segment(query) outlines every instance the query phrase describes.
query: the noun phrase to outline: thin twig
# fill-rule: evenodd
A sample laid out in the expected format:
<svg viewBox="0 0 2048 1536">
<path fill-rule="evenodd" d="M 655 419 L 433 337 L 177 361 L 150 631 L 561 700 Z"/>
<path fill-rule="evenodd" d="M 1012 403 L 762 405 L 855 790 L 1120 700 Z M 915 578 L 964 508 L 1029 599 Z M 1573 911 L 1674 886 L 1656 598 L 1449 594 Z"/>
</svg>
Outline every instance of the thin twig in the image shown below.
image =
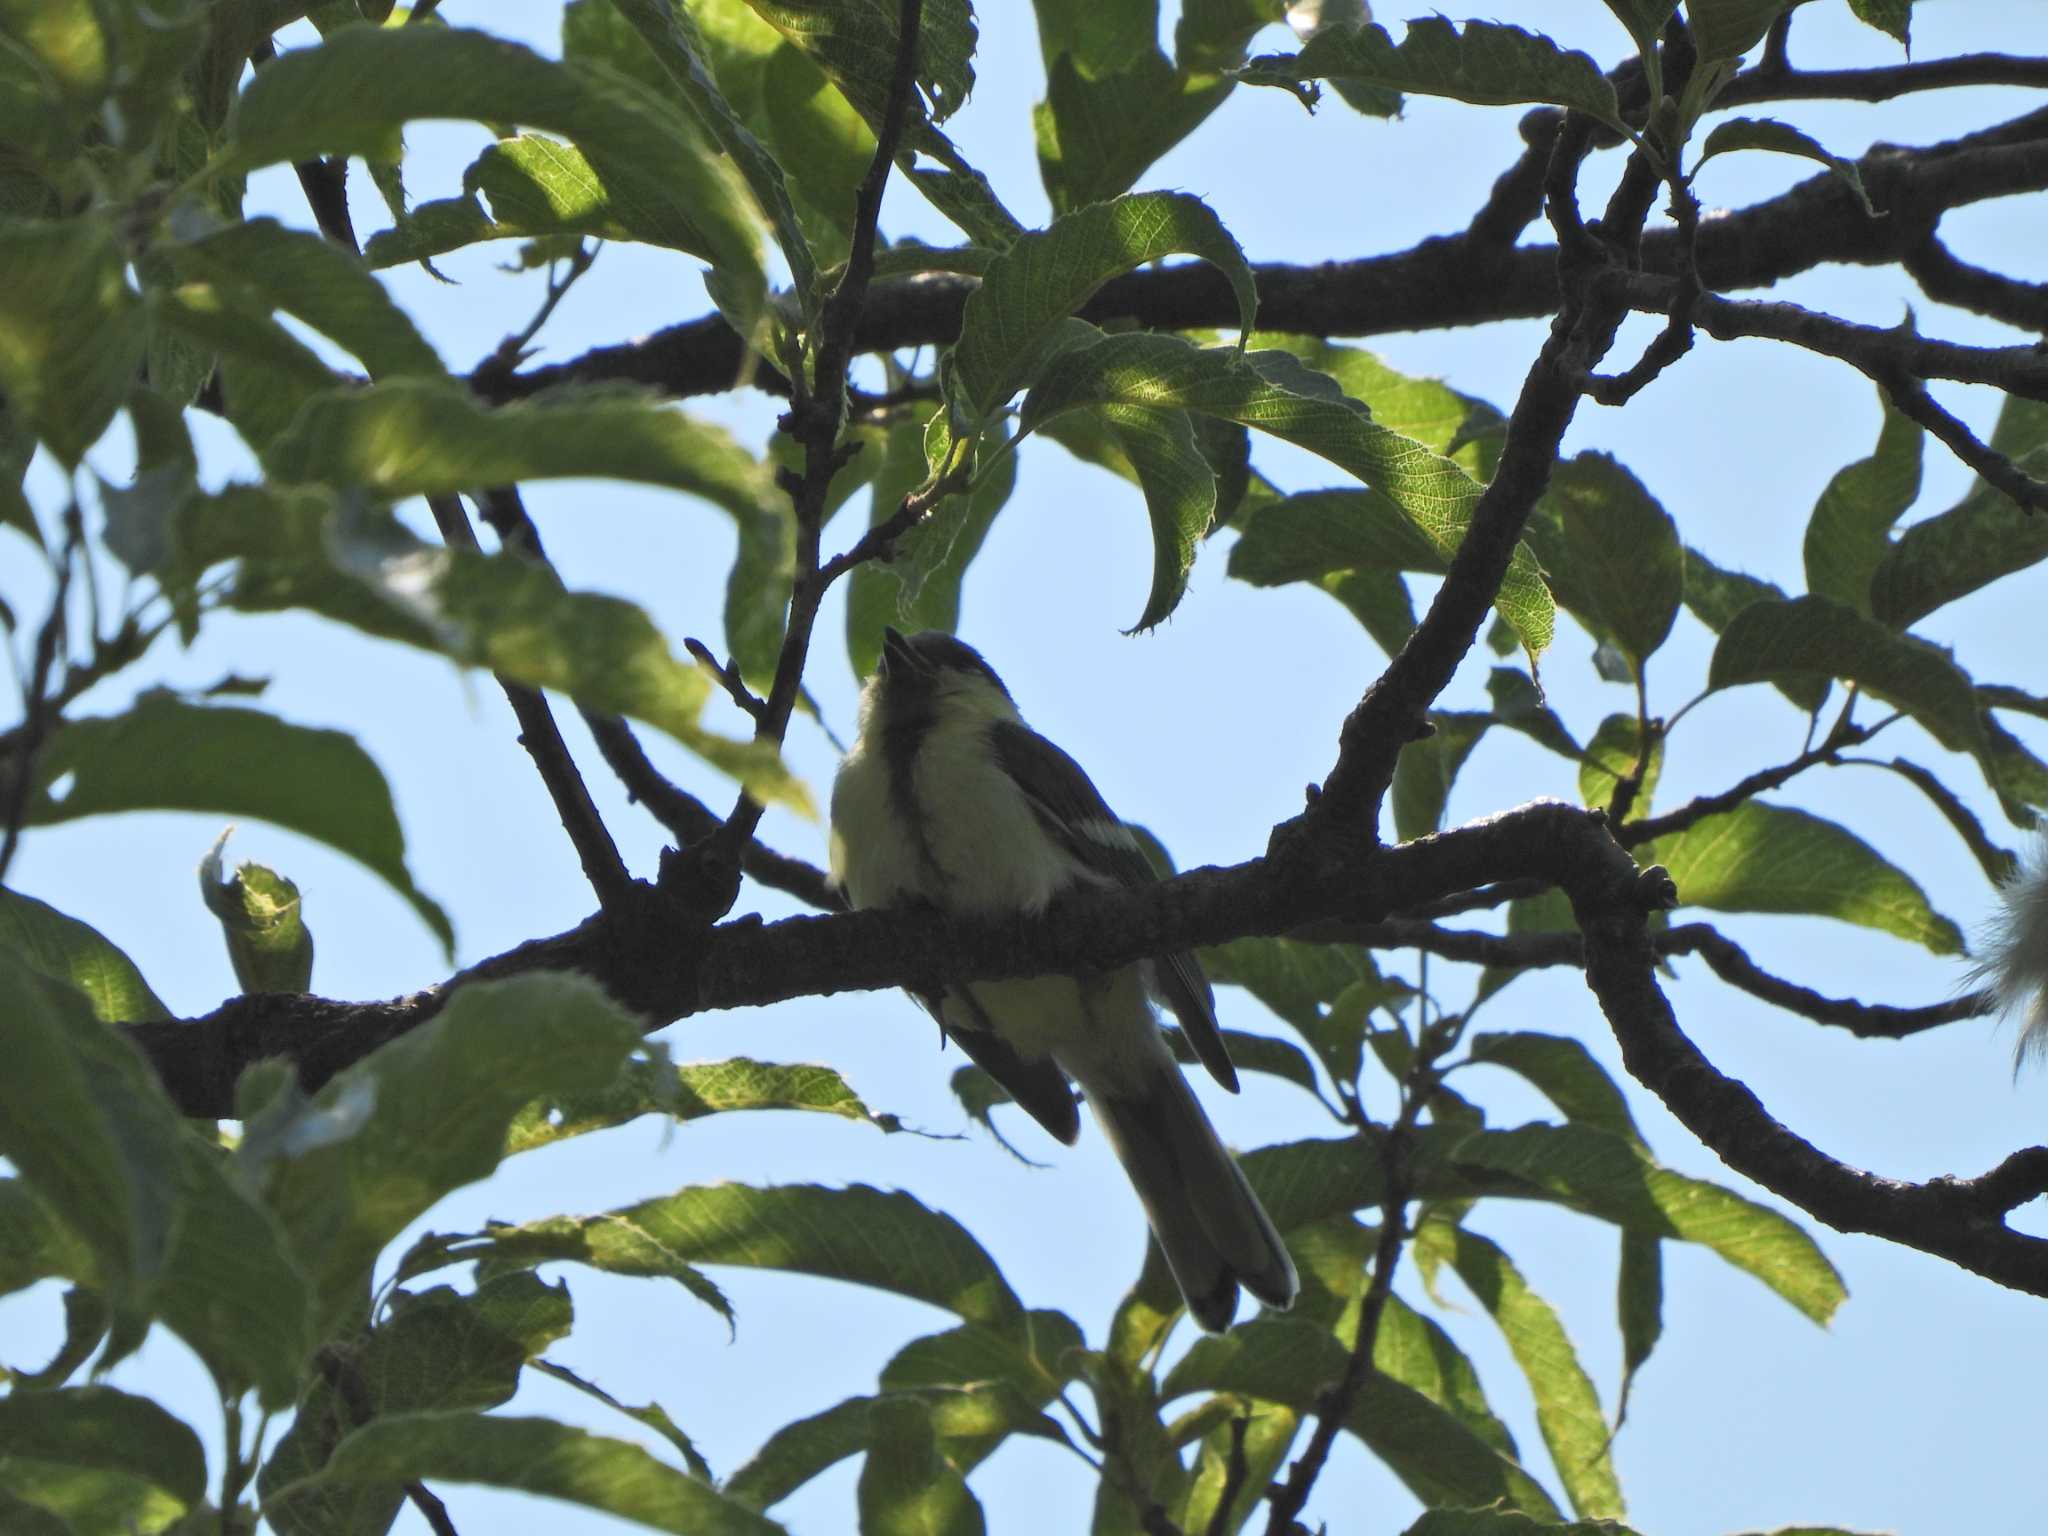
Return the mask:
<svg viewBox="0 0 2048 1536">
<path fill-rule="evenodd" d="M 634 883 L 566 746 L 546 699 L 539 690 L 499 675 L 497 679 L 520 726 L 519 740 L 535 764 L 601 906 L 615 907 L 626 898 Z M 477 549 L 476 537 L 458 498 L 444 495 L 428 497 L 429 507 L 445 542 L 452 548 Z"/>
<path fill-rule="evenodd" d="M 472 384 L 488 396 L 530 356 L 529 346 L 575 282 L 588 271 L 596 258 L 597 246 L 581 242 L 567 262 L 550 262 L 546 292 L 534 315 L 520 331 L 507 335 L 486 359 L 472 371 Z"/>
<path fill-rule="evenodd" d="M 1427 1048 L 1419 1049 L 1402 1084 L 1402 1104 L 1380 1145 L 1383 1177 L 1382 1221 L 1375 1248 L 1374 1266 L 1343 1377 L 1322 1394 L 1317 1405 L 1317 1422 L 1303 1455 L 1291 1466 L 1287 1479 L 1273 1490 L 1266 1536 L 1291 1536 L 1298 1518 L 1367 1382 L 1377 1373 L 1374 1358 L 1379 1327 L 1391 1294 L 1393 1276 L 1409 1233 L 1406 1215 L 1410 1192 L 1409 1144 L 1420 1114 L 1436 1084 L 1435 1054 Z"/>
<path fill-rule="evenodd" d="M 1976 347 L 1925 337 L 1904 329 L 1861 325 L 1784 302 L 1738 301 L 1707 294 L 1696 303 L 1698 325 L 1720 341 L 1747 337 L 1780 341 L 1845 361 L 1881 384 L 1899 374 L 1991 385 L 2009 393 L 2048 401 L 2048 357 L 2036 346 Z M 1637 277 L 1629 283 L 1628 303 L 1637 310 L 1667 309 L 1672 300 L 1671 278 Z"/>
<path fill-rule="evenodd" d="M 915 94 L 923 0 L 899 0 L 897 50 L 874 154 L 857 192 L 851 248 L 844 272 L 821 309 L 812 381 L 794 378 L 795 398 L 783 422 L 805 452 L 803 472 L 783 480 L 792 497 L 797 525 L 797 564 L 781 651 L 762 715 L 757 718 L 756 740 L 779 747 L 800 693 L 811 635 L 827 587 L 847 566 L 842 560 L 820 569 L 820 535 L 829 484 L 848 454 L 839 442 L 848 371 L 873 269 L 877 224 L 884 192 Z M 718 853 L 735 869 L 760 822 L 764 806 L 743 791 L 718 835 Z"/>
<path fill-rule="evenodd" d="M 654 766 L 628 723 L 618 716 L 580 708 L 580 712 L 602 756 L 635 802 L 639 803 L 676 838 L 678 846 L 687 846 L 713 834 L 721 823 L 705 804 L 673 783 Z M 756 841 L 749 843 L 742 860 L 742 870 L 760 884 L 794 896 L 821 911 L 843 910 L 843 899 L 826 872 Z M 482 500 L 483 515 L 504 546 L 544 565 L 551 565 L 539 533 L 516 486 L 488 489 Z"/>
<path fill-rule="evenodd" d="M 713 675 L 734 704 L 751 717 L 758 727 L 765 722 L 767 703 L 753 693 L 735 667 L 729 663 L 721 663 L 706 645 L 695 637 L 686 637 L 683 644 L 695 660 Z"/>
<path fill-rule="evenodd" d="M 1927 429 L 1980 478 L 2028 512 L 2048 509 L 2048 483 L 2027 473 L 2010 458 L 1985 444 L 1960 420 L 1934 400 L 1921 378 L 1896 370 L 1881 380 L 1894 407 Z"/>
<path fill-rule="evenodd" d="M 1845 713 L 1823 741 L 1787 762 L 1746 776 L 1728 789 L 1712 795 L 1701 796 L 1666 814 L 1617 825 L 1613 836 L 1623 847 L 1633 848 L 1685 830 L 1709 816 L 1733 810 L 1757 795 L 1778 787 L 1816 765 L 1833 763 L 1844 749 L 1863 744 L 1900 718 L 1895 715 L 1866 727 L 1849 722 Z"/>
</svg>

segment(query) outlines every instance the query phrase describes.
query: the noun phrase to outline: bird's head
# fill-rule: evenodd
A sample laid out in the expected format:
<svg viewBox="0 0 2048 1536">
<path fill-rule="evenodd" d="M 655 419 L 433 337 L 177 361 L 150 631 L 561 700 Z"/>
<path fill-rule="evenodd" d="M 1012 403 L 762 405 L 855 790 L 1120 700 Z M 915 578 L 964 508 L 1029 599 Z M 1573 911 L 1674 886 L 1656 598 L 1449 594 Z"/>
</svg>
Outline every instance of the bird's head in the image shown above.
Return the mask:
<svg viewBox="0 0 2048 1536">
<path fill-rule="evenodd" d="M 943 719 L 1015 719 L 1017 712 L 1003 681 L 975 649 L 947 633 L 928 631 L 906 636 L 891 627 L 885 630 L 881 658 L 863 693 L 861 715 L 862 731 L 875 727 L 927 727 Z"/>
</svg>

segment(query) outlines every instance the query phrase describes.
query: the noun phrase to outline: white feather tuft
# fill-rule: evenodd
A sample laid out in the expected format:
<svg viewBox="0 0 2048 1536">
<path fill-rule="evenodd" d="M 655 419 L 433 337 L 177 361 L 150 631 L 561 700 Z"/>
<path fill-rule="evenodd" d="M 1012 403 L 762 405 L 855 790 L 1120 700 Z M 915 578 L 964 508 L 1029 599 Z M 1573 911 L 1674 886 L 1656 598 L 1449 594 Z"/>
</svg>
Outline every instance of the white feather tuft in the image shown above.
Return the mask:
<svg viewBox="0 0 2048 1536">
<path fill-rule="evenodd" d="M 1982 958 L 1972 971 L 1972 978 L 1990 987 L 2005 1015 L 2022 1019 L 2015 1051 L 2015 1072 L 2032 1061 L 2048 1058 L 2048 833 L 2044 833 L 2022 859 L 2016 874 L 2001 887 L 1999 909 L 1986 934 Z"/>
</svg>

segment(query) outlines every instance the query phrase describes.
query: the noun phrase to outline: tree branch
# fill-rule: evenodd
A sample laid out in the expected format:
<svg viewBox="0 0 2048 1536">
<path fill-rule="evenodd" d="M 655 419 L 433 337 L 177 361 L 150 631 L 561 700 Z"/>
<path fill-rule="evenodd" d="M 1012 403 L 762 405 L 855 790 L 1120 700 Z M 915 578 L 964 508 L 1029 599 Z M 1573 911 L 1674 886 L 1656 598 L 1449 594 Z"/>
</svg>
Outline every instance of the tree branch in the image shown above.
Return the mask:
<svg viewBox="0 0 2048 1536">
<path fill-rule="evenodd" d="M 1944 88 L 1995 85 L 2048 88 L 2048 60 L 1993 53 L 1978 53 L 1877 68 L 1824 71 L 1758 68 L 1740 74 L 1724 87 L 1713 103 L 1717 110 L 1772 101 L 1828 99 L 1881 103 L 1911 93 Z"/>
<path fill-rule="evenodd" d="M 1903 256 L 1903 266 L 1930 299 L 1958 306 L 2031 332 L 2048 332 L 2048 285 L 2018 280 L 1963 262 L 1932 232 L 1922 244 Z"/>
<path fill-rule="evenodd" d="M 1702 218 L 1697 253 L 1701 282 L 1713 291 L 1763 287 L 1825 263 L 1884 264 L 1918 248 L 1942 210 L 1993 198 L 2048 189 L 2048 109 L 1951 142 L 1922 148 L 1878 147 L 1856 162 L 1867 186 L 1889 215 L 1873 222 L 1839 178 L 1825 173 L 1746 210 Z M 1428 240 L 1399 253 L 1308 267 L 1265 263 L 1256 268 L 1262 328 L 1277 332 L 1356 337 L 1551 315 L 1559 303 L 1556 246 L 1500 246 L 1495 219 L 1486 228 Z M 517 398 L 571 382 L 632 381 L 678 397 L 729 390 L 741 374 L 745 348 L 721 318 L 708 316 L 627 344 L 599 348 L 560 365 L 531 369 L 479 390 L 489 400 Z M 1166 329 L 1206 329 L 1235 324 L 1236 301 L 1226 279 L 1202 263 L 1130 273 L 1107 284 L 1081 311 L 1082 318 Z M 852 334 L 854 353 L 898 350 L 953 341 L 973 279 L 952 274 L 928 274 L 874 284 Z M 1679 236 L 1655 229 L 1642 239 L 1642 267 L 1651 274 L 1677 274 Z"/>
<path fill-rule="evenodd" d="M 1885 1178 L 1841 1164 L 1773 1119 L 1749 1087 L 1720 1073 L 1682 1032 L 1656 980 L 1642 892 L 1662 871 L 1640 872 L 1616 845 L 1614 866 L 1606 872 L 1587 870 L 1565 882 L 1586 943 L 1587 979 L 1619 1042 L 1627 1069 L 1730 1166 L 1837 1230 L 1875 1235 L 1934 1255 L 2017 1290 L 2048 1296 L 2048 1240 L 2013 1231 L 2002 1218 L 2013 1209 L 2048 1190 L 2048 1147 L 2023 1150 L 1977 1180 L 1942 1178 L 1919 1184 Z M 1676 898 L 1665 876 L 1664 903 Z"/>
<path fill-rule="evenodd" d="M 756 718 L 755 740 L 780 746 L 798 697 L 812 631 L 825 593 L 845 565 L 820 566 L 820 536 L 830 482 L 851 453 L 839 442 L 846 406 L 847 377 L 872 278 L 880 206 L 916 89 L 923 0 L 899 0 L 897 49 L 873 157 L 857 192 L 851 248 L 843 273 L 822 307 L 810 380 L 792 377 L 793 406 L 780 424 L 804 450 L 803 472 L 783 479 L 793 503 L 797 528 L 797 563 L 781 650 L 763 710 Z M 736 868 L 763 815 L 764 805 L 743 791 L 717 837 L 719 850 Z"/>
<path fill-rule="evenodd" d="M 600 904 L 608 907 L 621 902 L 634 883 L 562 738 L 547 701 L 540 691 L 501 676 L 497 678 L 520 727 L 519 741 L 534 762 Z M 476 549 L 476 538 L 458 498 L 451 496 L 431 496 L 427 501 L 443 538 L 450 547 Z"/>
</svg>

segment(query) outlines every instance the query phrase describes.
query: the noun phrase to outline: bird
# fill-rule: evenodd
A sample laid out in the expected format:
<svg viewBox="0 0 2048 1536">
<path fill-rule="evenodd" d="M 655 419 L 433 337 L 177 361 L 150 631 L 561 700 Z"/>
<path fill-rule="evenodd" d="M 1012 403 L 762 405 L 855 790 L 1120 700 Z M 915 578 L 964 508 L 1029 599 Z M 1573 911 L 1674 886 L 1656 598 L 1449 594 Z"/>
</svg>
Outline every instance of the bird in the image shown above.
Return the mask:
<svg viewBox="0 0 2048 1536">
<path fill-rule="evenodd" d="M 1144 887 L 1159 878 L 1136 835 L 1110 808 L 1077 761 L 1025 723 L 1001 678 L 973 647 L 942 631 L 904 635 L 891 628 L 860 699 L 858 736 L 837 773 L 831 804 L 831 873 L 854 908 L 914 907 L 977 920 L 1040 914 L 1064 895 L 1086 890 Z M 1056 1140 L 1072 1146 L 1081 1130 L 1071 1078 L 1126 1173 L 1192 1318 L 1207 1332 L 1223 1332 L 1235 1317 L 1240 1287 L 1271 1308 L 1285 1309 L 1298 1293 L 1297 1271 L 1278 1230 L 1214 1130 L 1167 1044 L 1150 1001 L 1155 995 L 1173 1010 L 1198 1060 L 1227 1091 L 1237 1092 L 1237 1076 L 1216 1021 L 1211 989 L 1194 955 L 1185 952 L 1102 972 L 964 983 L 920 999 L 950 1038 Z"/>
</svg>

